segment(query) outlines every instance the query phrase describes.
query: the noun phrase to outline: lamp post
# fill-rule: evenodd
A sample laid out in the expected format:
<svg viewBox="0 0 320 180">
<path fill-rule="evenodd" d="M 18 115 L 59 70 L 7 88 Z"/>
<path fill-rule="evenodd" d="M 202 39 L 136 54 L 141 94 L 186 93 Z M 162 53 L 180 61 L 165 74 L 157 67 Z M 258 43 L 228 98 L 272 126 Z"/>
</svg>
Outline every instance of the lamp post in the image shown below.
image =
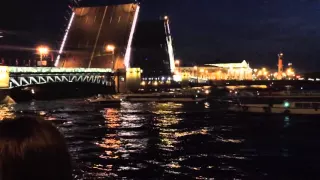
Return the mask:
<svg viewBox="0 0 320 180">
<path fill-rule="evenodd" d="M 44 55 L 48 55 L 49 51 L 49 48 L 45 46 L 39 46 L 37 49 L 38 53 L 40 54 L 40 58 L 41 66 L 42 66 L 43 57 Z"/>
<path fill-rule="evenodd" d="M 114 45 L 109 44 L 109 45 L 106 46 L 105 49 L 107 53 L 112 53 L 112 57 L 113 69 L 115 65 L 115 53 L 114 52 L 116 48 Z"/>
</svg>

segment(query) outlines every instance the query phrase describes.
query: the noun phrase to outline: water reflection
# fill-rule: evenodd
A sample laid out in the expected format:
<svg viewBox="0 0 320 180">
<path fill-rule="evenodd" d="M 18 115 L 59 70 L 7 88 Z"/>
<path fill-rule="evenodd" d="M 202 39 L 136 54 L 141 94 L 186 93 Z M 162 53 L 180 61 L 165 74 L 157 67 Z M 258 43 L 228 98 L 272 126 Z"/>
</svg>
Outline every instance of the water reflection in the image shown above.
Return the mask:
<svg viewBox="0 0 320 180">
<path fill-rule="evenodd" d="M 1 107 L 0 105 L 0 120 L 14 118 L 15 116 L 15 114 L 13 112 L 13 107 L 11 106 L 6 106 L 2 105 Z"/>
<path fill-rule="evenodd" d="M 284 121 L 284 128 L 286 128 L 290 126 L 290 117 L 289 116 L 285 116 Z"/>
<path fill-rule="evenodd" d="M 106 108 L 101 112 L 104 118 L 107 131 L 104 138 L 100 141 L 96 142 L 99 147 L 105 150 L 99 156 L 99 158 L 103 159 L 110 162 L 110 161 L 114 162 L 115 160 L 122 161 L 128 160 L 132 158 L 135 154 L 140 153 L 147 147 L 147 143 L 148 139 L 144 138 L 144 133 L 141 128 L 144 124 L 144 120 L 136 115 L 137 111 L 127 110 L 124 108 L 120 110 L 111 108 Z M 125 163 L 125 165 L 120 164 L 116 165 L 109 165 L 105 166 L 102 162 L 101 164 L 95 164 L 93 168 L 101 170 L 105 168 L 106 171 L 110 171 L 112 169 L 119 172 L 124 171 L 138 170 L 142 168 L 137 164 L 133 164 Z M 128 108 L 128 103 L 123 105 Z"/>
<path fill-rule="evenodd" d="M 306 151 L 316 157 L 319 150 L 317 146 L 318 138 L 318 124 L 311 125 L 304 123 L 297 124 L 296 118 L 285 116 L 268 117 L 264 116 L 244 116 L 236 114 L 226 114 L 215 109 L 209 103 L 195 104 L 165 103 L 122 103 L 120 108 L 107 108 L 103 106 L 94 106 L 84 103 L 79 100 L 67 100 L 69 101 L 41 102 L 34 102 L 0 107 L 0 119 L 18 114 L 28 114 L 41 115 L 55 124 L 66 137 L 75 165 L 75 179 L 171 179 L 281 179 L 277 175 L 283 171 L 292 172 L 289 167 L 303 168 L 301 164 L 306 164 L 312 160 L 300 159 L 300 155 Z M 296 164 L 292 159 L 295 153 L 299 155 L 300 160 L 304 160 L 304 163 Z M 293 175 L 286 179 L 294 179 Z M 313 165 L 317 164 L 315 159 Z"/>
</svg>

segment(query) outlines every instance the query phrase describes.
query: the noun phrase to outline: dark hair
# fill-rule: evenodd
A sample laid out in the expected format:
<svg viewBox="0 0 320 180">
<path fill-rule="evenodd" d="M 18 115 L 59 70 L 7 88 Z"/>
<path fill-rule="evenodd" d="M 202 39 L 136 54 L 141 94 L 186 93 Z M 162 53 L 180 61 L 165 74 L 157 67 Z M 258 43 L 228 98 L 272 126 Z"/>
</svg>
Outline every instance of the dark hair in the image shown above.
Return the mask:
<svg viewBox="0 0 320 180">
<path fill-rule="evenodd" d="M 0 179 L 5 180 L 72 180 L 72 173 L 71 160 L 64 138 L 60 133 L 50 122 L 33 117 L 21 117 L 14 119 L 0 121 Z"/>
</svg>

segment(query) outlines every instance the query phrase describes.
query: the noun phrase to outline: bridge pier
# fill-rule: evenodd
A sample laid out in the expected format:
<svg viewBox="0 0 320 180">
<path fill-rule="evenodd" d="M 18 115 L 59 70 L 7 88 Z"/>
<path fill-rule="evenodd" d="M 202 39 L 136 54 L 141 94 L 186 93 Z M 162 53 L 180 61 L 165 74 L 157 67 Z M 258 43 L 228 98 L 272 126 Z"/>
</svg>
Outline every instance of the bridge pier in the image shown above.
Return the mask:
<svg viewBox="0 0 320 180">
<path fill-rule="evenodd" d="M 115 85 L 115 92 L 118 93 L 126 93 L 126 73 L 125 69 L 117 69 L 119 70 L 115 71 L 114 81 Z"/>
<path fill-rule="evenodd" d="M 7 66 L 1 66 L 0 69 L 0 104 L 3 104 L 14 103 L 14 102 L 9 95 L 10 95 L 10 89 L 9 91 L 10 83 L 10 75 L 9 70 Z"/>
<path fill-rule="evenodd" d="M 115 73 L 115 91 L 118 93 L 124 93 L 137 92 L 140 86 L 141 82 L 141 76 L 142 70 L 139 68 L 128 68 L 127 70 L 123 69 L 118 69 Z"/>
</svg>

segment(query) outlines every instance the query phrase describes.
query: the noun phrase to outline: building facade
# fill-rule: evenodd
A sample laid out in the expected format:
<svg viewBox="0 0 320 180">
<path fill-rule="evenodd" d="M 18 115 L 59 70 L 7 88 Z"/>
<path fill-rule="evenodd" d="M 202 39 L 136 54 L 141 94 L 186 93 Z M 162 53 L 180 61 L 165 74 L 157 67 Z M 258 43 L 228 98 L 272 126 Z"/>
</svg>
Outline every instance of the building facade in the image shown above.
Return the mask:
<svg viewBox="0 0 320 180">
<path fill-rule="evenodd" d="M 249 62 L 248 64 L 245 60 L 240 63 L 231 63 L 211 64 L 207 64 L 203 66 L 185 67 L 181 67 L 177 68 L 177 70 L 176 74 L 179 74 L 181 77 L 181 79 L 191 79 L 189 80 L 194 81 L 221 80 L 252 80 L 252 77 L 253 71 L 250 67 Z"/>
</svg>

